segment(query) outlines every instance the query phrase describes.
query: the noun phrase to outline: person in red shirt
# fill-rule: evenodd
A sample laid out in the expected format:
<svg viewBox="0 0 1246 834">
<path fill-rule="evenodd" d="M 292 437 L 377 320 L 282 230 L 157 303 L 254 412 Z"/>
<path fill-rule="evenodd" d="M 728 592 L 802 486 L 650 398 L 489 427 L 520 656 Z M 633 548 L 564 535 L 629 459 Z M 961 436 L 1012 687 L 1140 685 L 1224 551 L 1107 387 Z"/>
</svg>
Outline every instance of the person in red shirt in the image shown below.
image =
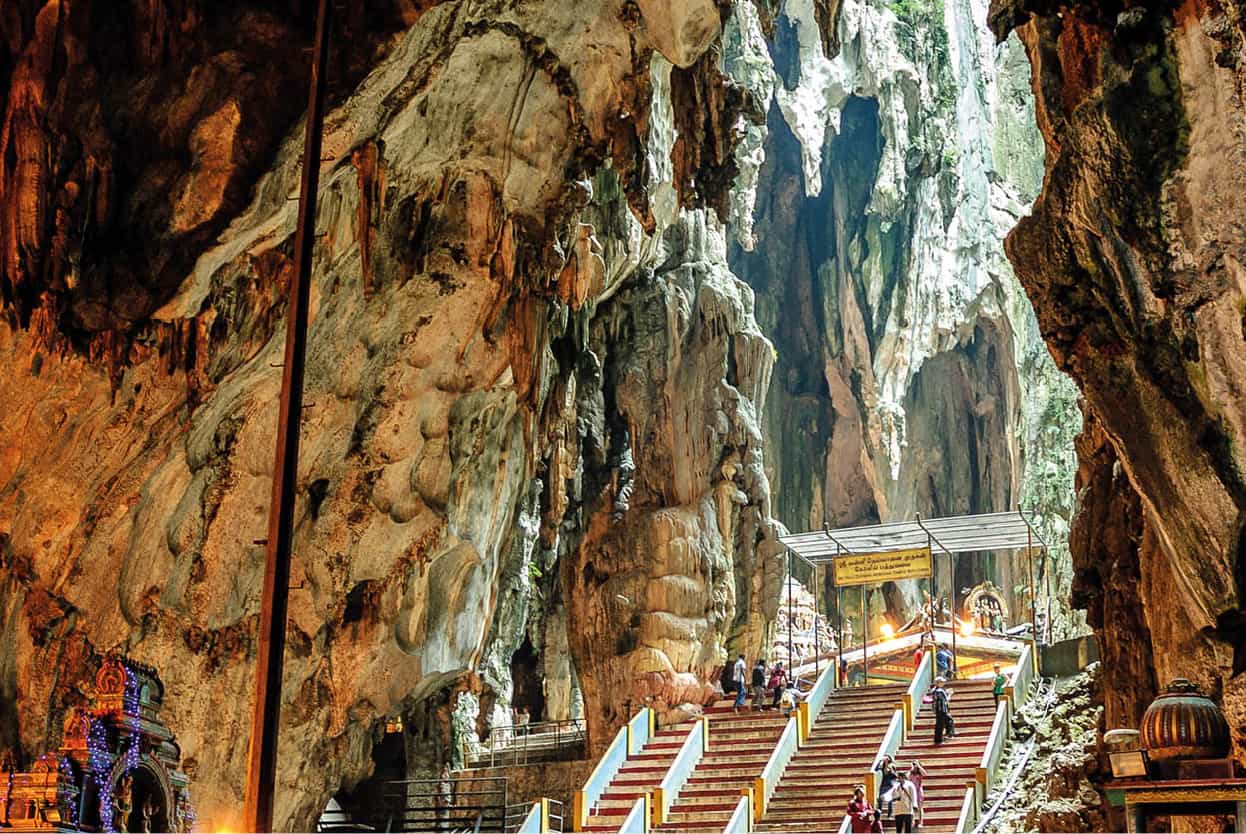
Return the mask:
<svg viewBox="0 0 1246 834">
<path fill-rule="evenodd" d="M 854 789 L 852 800 L 848 803 L 846 812 L 850 821 L 850 831 L 854 834 L 868 834 L 873 831 L 877 816 L 877 812 L 871 807 L 866 798 L 864 785 L 857 785 Z"/>
</svg>

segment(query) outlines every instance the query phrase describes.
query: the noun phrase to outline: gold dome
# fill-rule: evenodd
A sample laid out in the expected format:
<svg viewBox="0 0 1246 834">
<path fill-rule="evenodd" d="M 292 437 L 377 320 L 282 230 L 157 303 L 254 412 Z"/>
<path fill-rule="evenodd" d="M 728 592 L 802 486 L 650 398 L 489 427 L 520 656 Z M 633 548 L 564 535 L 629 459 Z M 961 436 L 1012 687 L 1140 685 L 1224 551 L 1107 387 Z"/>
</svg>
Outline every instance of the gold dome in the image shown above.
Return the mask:
<svg viewBox="0 0 1246 834">
<path fill-rule="evenodd" d="M 1198 758 L 1222 758 L 1228 755 L 1231 745 L 1228 725 L 1219 707 L 1192 682 L 1185 679 L 1176 679 L 1170 683 L 1165 693 L 1158 696 L 1145 712 L 1141 724 L 1141 740 L 1151 760 L 1158 761 Z"/>
</svg>

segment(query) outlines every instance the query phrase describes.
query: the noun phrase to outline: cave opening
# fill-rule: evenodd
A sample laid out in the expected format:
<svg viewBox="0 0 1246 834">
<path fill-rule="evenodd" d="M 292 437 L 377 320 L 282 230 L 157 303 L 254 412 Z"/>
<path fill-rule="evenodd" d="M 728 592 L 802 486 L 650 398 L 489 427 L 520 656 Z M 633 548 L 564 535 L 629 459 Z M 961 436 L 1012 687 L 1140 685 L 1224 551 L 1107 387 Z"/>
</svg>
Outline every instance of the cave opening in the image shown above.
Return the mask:
<svg viewBox="0 0 1246 834">
<path fill-rule="evenodd" d="M 543 720 L 545 709 L 544 676 L 540 655 L 533 645 L 530 636 L 526 635 L 523 642 L 511 657 L 510 668 L 513 686 L 511 706 L 518 714 L 526 710 L 532 722 Z"/>
</svg>

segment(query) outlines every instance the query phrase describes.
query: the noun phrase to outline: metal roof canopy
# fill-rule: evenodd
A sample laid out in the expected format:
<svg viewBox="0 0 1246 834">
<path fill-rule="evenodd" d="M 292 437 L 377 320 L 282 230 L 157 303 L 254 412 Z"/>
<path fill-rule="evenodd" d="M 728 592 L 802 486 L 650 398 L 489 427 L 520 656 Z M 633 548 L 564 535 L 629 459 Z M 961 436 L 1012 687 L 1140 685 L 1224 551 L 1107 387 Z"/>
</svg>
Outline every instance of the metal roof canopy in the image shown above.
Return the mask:
<svg viewBox="0 0 1246 834">
<path fill-rule="evenodd" d="M 891 552 L 924 547 L 930 544 L 935 551 L 949 553 L 1026 549 L 1030 547 L 1046 549 L 1046 544 L 1027 516 L 1019 510 L 1007 512 L 926 519 L 892 522 L 874 525 L 791 534 L 780 537 L 780 541 L 799 557 L 812 564 L 830 564 L 838 554 Z"/>
</svg>

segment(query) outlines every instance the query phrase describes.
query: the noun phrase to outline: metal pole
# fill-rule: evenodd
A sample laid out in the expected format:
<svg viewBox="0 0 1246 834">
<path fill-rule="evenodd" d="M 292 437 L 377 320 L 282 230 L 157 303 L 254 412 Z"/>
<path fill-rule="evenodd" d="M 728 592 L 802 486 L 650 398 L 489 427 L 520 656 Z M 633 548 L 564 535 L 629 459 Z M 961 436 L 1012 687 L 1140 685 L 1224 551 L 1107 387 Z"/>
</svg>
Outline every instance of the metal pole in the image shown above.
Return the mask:
<svg viewBox="0 0 1246 834">
<path fill-rule="evenodd" d="M 955 586 L 956 582 L 954 561 L 955 557 L 953 553 L 949 553 L 949 571 L 950 583 L 949 592 L 950 620 L 952 648 L 952 664 L 950 672 L 954 672 L 958 668 L 957 639 L 958 622 L 956 615 L 956 593 Z"/>
<path fill-rule="evenodd" d="M 294 509 L 297 487 L 298 457 L 312 260 L 315 237 L 316 200 L 320 163 L 328 37 L 329 0 L 319 0 L 306 123 L 299 208 L 294 249 L 294 272 L 287 305 L 287 329 L 269 521 L 265 571 L 258 634 L 256 682 L 245 790 L 243 830 L 270 833 L 273 825 L 274 790 L 288 600 Z"/>
<path fill-rule="evenodd" d="M 868 687 L 868 612 L 867 585 L 862 584 L 862 636 L 863 658 L 863 685 Z"/>
<path fill-rule="evenodd" d="M 791 575 L 792 568 L 791 557 L 791 546 L 787 551 L 787 661 L 792 667 L 796 667 L 796 652 L 792 651 L 791 642 L 791 635 L 796 629 L 796 621 L 792 618 L 791 607 L 791 600 L 792 594 L 791 589 L 792 581 L 795 577 Z"/>
<path fill-rule="evenodd" d="M 844 641 L 844 619 L 843 586 L 837 586 L 837 610 L 839 639 L 837 645 L 838 649 L 836 661 L 837 665 L 836 672 L 836 682 L 837 686 L 841 684 L 839 677 L 844 653 L 846 649 Z M 848 682 L 846 678 L 842 681 L 842 686 L 847 686 Z"/>
<path fill-rule="evenodd" d="M 1033 564 L 1032 533 L 1027 526 L 1027 554 L 1031 607 L 1031 631 L 1033 640 L 1037 643 L 1038 637 L 1036 623 L 1036 609 L 1035 588 Z"/>
<path fill-rule="evenodd" d="M 821 594 L 818 585 L 818 577 L 817 566 L 814 564 L 811 582 L 813 586 L 814 600 L 814 613 L 813 626 L 815 641 L 815 674 L 814 679 L 817 680 L 819 674 L 820 662 L 820 634 L 817 623 L 820 611 L 820 604 Z"/>
<path fill-rule="evenodd" d="M 1043 558 L 1043 564 L 1046 580 L 1047 612 L 1045 628 L 1046 634 L 1045 643 L 1050 646 L 1052 642 L 1052 636 L 1053 620 L 1051 612 L 1052 601 L 1051 580 L 1051 575 L 1052 569 L 1050 555 L 1048 550 L 1045 546 L 1042 550 Z"/>
</svg>

